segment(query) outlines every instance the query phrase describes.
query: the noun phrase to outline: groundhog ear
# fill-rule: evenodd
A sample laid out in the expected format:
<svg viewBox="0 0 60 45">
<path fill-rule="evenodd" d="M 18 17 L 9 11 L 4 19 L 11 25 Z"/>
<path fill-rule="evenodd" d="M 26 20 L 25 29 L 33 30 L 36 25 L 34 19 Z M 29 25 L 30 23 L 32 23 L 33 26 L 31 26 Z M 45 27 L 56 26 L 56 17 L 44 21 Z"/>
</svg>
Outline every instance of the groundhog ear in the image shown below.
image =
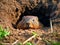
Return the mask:
<svg viewBox="0 0 60 45">
<path fill-rule="evenodd" d="M 21 18 L 23 19 L 24 20 L 25 20 L 25 16 Z"/>
<path fill-rule="evenodd" d="M 38 20 L 38 18 L 35 19 Z"/>
<path fill-rule="evenodd" d="M 38 17 L 36 15 L 36 20 L 38 20 Z"/>
<path fill-rule="evenodd" d="M 26 16 L 21 17 L 24 19 L 25 17 Z"/>
</svg>

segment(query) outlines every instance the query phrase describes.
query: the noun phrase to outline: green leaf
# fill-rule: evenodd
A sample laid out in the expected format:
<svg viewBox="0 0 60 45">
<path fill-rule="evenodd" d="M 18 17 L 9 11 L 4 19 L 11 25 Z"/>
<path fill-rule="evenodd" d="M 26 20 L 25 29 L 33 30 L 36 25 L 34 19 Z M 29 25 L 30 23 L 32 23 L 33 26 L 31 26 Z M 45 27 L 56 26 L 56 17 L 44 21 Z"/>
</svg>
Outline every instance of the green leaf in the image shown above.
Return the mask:
<svg viewBox="0 0 60 45">
<path fill-rule="evenodd" d="M 36 32 L 32 32 L 33 35 L 37 35 L 37 33 Z"/>
<path fill-rule="evenodd" d="M 52 45 L 60 45 L 60 42 L 53 42 Z"/>
<path fill-rule="evenodd" d="M 3 29 L 1 25 L 0 27 L 0 31 L 4 30 Z"/>
<path fill-rule="evenodd" d="M 17 45 L 22 45 L 22 43 L 18 43 Z"/>
<path fill-rule="evenodd" d="M 27 42 L 26 45 L 34 45 L 30 42 Z"/>
<path fill-rule="evenodd" d="M 0 45 L 4 45 L 2 44 L 0 43 Z"/>
</svg>

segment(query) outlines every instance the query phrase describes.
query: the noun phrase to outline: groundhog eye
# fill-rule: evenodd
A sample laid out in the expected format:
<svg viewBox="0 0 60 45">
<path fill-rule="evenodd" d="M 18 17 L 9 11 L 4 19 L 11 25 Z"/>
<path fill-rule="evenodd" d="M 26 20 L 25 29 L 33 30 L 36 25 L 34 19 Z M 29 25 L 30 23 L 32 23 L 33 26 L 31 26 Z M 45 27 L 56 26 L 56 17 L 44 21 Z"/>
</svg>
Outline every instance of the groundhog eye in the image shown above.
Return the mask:
<svg viewBox="0 0 60 45">
<path fill-rule="evenodd" d="M 34 22 L 34 19 L 33 20 Z"/>
</svg>

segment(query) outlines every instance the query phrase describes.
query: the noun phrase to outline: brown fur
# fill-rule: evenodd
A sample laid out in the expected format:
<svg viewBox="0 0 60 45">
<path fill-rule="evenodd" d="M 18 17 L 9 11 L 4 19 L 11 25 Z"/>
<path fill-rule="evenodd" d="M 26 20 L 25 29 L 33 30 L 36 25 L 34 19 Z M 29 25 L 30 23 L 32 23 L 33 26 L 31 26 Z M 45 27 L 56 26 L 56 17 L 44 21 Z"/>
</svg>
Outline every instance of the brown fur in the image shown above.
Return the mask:
<svg viewBox="0 0 60 45">
<path fill-rule="evenodd" d="M 24 16 L 20 22 L 18 23 L 17 28 L 20 29 L 32 28 L 33 29 L 34 28 L 35 29 L 43 27 L 41 26 L 43 25 L 39 23 L 38 18 L 37 16 Z"/>
</svg>

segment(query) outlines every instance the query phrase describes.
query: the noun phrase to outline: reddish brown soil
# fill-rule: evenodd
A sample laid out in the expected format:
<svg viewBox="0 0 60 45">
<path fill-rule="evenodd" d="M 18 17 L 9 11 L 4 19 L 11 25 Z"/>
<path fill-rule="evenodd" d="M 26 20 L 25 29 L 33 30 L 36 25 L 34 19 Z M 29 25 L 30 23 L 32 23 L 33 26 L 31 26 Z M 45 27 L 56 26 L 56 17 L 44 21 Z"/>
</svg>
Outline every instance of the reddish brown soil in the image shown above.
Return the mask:
<svg viewBox="0 0 60 45">
<path fill-rule="evenodd" d="M 50 35 L 46 33 L 50 32 L 50 28 L 44 28 L 44 27 L 41 29 L 24 29 L 26 30 L 20 29 L 21 30 L 13 28 L 12 24 L 16 24 L 17 20 L 20 18 L 21 12 L 22 14 L 25 10 L 26 5 L 30 10 L 34 8 L 39 2 L 39 0 L 34 0 L 32 6 L 31 3 L 29 0 L 28 1 L 24 0 L 18 1 L 20 0 L 15 1 L 17 0 L 0 0 L 0 26 L 1 24 L 3 28 L 9 27 L 10 35 L 1 40 L 0 41 L 0 42 L 7 43 L 11 43 L 17 40 L 19 40 L 21 42 L 25 41 L 27 39 L 32 36 L 32 33 L 33 31 L 39 34 L 39 35 L 43 34 L 47 34 L 48 35 L 44 37 L 48 39 L 51 37 L 51 35 Z M 35 43 L 33 42 L 37 40 L 36 44 L 37 42 L 38 44 L 36 45 L 41 45 L 39 44 L 45 45 L 45 42 L 39 40 L 38 37 L 35 39 L 31 40 L 31 42 Z M 60 33 L 60 23 L 58 24 L 54 24 L 53 27 L 54 27 L 54 31 L 58 31 L 56 32 Z M 56 36 L 55 38 L 53 35 L 52 36 L 53 41 L 55 39 L 55 40 L 59 40 L 60 42 L 60 37 Z M 60 19 L 59 18 L 59 20 L 60 20 Z M 48 31 L 47 32 L 47 30 L 48 30 Z M 60 34 L 59 33 L 59 35 L 60 35 Z M 39 37 L 40 39 L 40 36 Z M 58 38 L 56 38 L 56 37 L 57 37 Z"/>
</svg>

